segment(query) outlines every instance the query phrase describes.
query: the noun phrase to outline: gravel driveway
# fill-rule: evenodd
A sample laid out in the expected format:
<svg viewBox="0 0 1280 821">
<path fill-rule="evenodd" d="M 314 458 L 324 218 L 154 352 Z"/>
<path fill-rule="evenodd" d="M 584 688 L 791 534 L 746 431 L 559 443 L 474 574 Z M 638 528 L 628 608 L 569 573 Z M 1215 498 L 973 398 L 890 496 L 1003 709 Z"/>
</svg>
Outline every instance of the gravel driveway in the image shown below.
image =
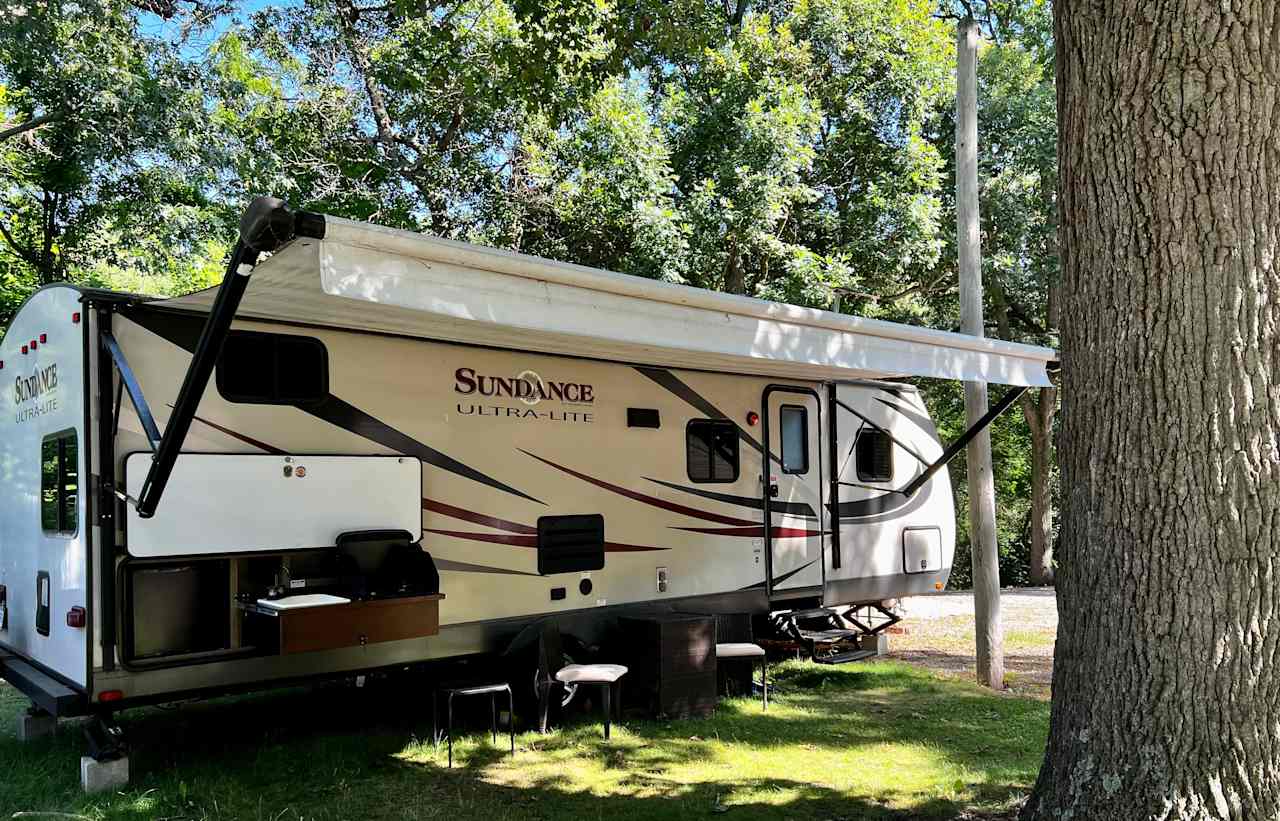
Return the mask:
<svg viewBox="0 0 1280 821">
<path fill-rule="evenodd" d="M 904 598 L 900 603 L 904 619 L 898 626 L 903 632 L 889 635 L 889 655 L 945 674 L 976 678 L 973 598 L 970 590 Z M 1002 590 L 1002 616 L 1005 638 L 1006 685 L 1012 693 L 1047 699 L 1050 693 L 1053 649 L 1057 626 L 1057 606 L 1053 588 L 1011 588 Z"/>
</svg>

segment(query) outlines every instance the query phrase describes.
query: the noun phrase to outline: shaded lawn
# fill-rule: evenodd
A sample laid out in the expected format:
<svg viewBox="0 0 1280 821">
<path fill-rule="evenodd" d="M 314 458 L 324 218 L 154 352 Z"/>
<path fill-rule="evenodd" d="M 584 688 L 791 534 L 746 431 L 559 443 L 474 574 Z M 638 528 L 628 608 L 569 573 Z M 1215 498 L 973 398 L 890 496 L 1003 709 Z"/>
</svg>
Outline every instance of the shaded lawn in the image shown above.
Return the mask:
<svg viewBox="0 0 1280 821">
<path fill-rule="evenodd" d="M 1047 703 L 993 694 L 892 661 L 830 668 L 791 661 L 779 667 L 776 695 L 766 713 L 754 699 L 725 700 L 712 718 L 667 722 L 627 720 L 606 744 L 594 716 L 580 715 L 550 735 L 519 734 L 514 759 L 479 731 L 455 743 L 455 769 L 446 770 L 444 749 L 432 749 L 429 683 L 406 675 L 358 690 L 348 687 L 298 689 L 125 713 L 122 721 L 134 745 L 132 785 L 117 794 L 83 796 L 78 785 L 79 727 L 65 722 L 55 737 L 22 745 L 14 739 L 14 721 L 26 704 L 15 690 L 0 684 L 0 819 L 20 810 L 72 812 L 95 818 L 401 819 L 410 818 L 484 819 L 529 818 L 644 819 L 678 817 L 841 819 L 954 818 L 968 811 L 1000 811 L 1029 789 L 1041 758 L 1048 720 Z M 481 718 L 469 726 L 488 728 Z"/>
</svg>

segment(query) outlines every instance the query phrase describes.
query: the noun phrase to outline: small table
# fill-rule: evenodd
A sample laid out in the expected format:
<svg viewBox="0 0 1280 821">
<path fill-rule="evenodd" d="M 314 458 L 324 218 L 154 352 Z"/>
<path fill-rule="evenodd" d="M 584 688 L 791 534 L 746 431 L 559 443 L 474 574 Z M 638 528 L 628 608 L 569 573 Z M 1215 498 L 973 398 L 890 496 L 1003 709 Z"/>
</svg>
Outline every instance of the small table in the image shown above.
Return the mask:
<svg viewBox="0 0 1280 821">
<path fill-rule="evenodd" d="M 504 682 L 486 684 L 447 686 L 442 686 L 433 691 L 433 743 L 438 747 L 438 701 L 441 693 L 447 694 L 448 767 L 452 766 L 453 697 L 458 695 L 467 696 L 489 694 L 491 707 L 491 726 L 492 740 L 496 744 L 496 694 L 503 692 L 507 693 L 509 706 L 509 724 L 510 750 L 514 755 L 514 707 L 512 691 L 509 684 Z"/>
</svg>

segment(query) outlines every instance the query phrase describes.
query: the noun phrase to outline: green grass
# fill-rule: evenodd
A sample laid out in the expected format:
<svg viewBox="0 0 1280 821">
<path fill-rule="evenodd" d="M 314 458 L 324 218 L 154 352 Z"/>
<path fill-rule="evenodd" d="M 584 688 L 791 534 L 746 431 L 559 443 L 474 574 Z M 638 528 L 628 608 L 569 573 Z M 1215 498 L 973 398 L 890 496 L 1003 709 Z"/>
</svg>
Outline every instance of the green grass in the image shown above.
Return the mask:
<svg viewBox="0 0 1280 821">
<path fill-rule="evenodd" d="M 589 713 L 548 735 L 520 734 L 514 759 L 480 732 L 458 740 L 453 771 L 430 743 L 429 685 L 414 678 L 393 679 L 360 690 L 344 687 L 298 689 L 125 713 L 122 720 L 134 745 L 132 785 L 119 793 L 84 797 L 78 786 L 79 730 L 66 722 L 55 737 L 21 745 L 13 736 L 14 721 L 25 704 L 16 691 L 0 684 L 0 819 L 19 811 L 70 812 L 97 819 L 401 819 L 638 819 L 719 816 L 735 819 L 951 819 L 964 812 L 998 811 L 1029 789 L 1042 755 L 1049 706 L 1041 701 L 993 695 L 965 682 L 943 679 L 898 662 L 826 667 L 792 662 L 777 668 L 777 692 L 766 713 L 754 700 L 725 700 L 712 718 L 669 722 L 628 720 L 607 744 Z"/>
</svg>

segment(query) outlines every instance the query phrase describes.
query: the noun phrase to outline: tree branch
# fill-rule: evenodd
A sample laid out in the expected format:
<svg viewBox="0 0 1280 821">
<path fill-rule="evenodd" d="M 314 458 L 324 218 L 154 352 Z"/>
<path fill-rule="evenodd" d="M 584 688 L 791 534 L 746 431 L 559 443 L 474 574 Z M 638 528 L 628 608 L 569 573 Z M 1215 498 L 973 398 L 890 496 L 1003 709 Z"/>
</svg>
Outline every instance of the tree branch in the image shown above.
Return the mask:
<svg viewBox="0 0 1280 821">
<path fill-rule="evenodd" d="M 33 252 L 18 242 L 4 223 L 0 221 L 0 236 L 2 236 L 6 243 L 18 256 L 29 264 L 36 266 L 38 262 Z"/>
<path fill-rule="evenodd" d="M 45 114 L 31 119 L 25 122 L 7 128 L 0 132 L 0 142 L 38 128 L 48 124 L 62 119 L 63 114 Z"/>
</svg>

